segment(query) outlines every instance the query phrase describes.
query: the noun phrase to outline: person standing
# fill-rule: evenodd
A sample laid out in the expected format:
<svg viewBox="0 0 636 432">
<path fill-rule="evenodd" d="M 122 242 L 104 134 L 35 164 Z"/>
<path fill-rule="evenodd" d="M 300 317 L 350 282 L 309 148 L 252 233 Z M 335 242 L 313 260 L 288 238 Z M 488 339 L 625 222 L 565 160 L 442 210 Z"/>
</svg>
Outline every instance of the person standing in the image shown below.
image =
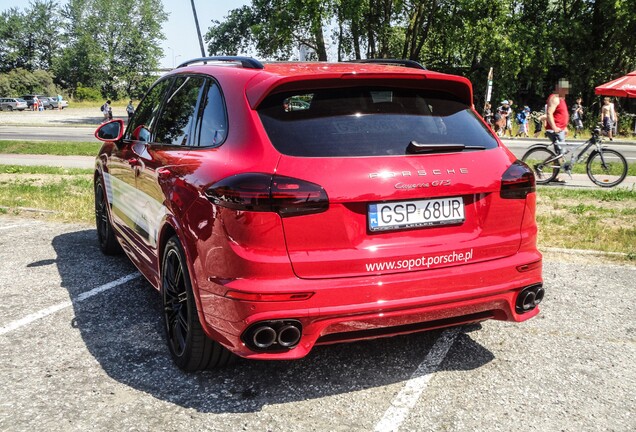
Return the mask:
<svg viewBox="0 0 636 432">
<path fill-rule="evenodd" d="M 134 114 L 135 109 L 134 111 L 133 101 L 131 100 L 130 99 L 129 103 L 126 108 L 126 111 L 128 115 L 128 121 L 130 122 Z"/>
<path fill-rule="evenodd" d="M 510 122 L 509 116 L 512 114 L 512 110 L 510 106 L 510 101 L 506 100 L 503 100 L 500 105 L 497 109 L 495 116 L 495 130 L 500 137 L 504 136 Z"/>
<path fill-rule="evenodd" d="M 601 116 L 600 118 L 603 125 L 603 129 L 611 141 L 613 140 L 613 133 L 614 125 L 616 121 L 616 115 L 613 102 L 612 104 L 609 97 L 605 97 L 603 100 L 603 104 L 601 110 Z"/>
<path fill-rule="evenodd" d="M 483 114 L 483 118 L 488 125 L 492 125 L 492 121 L 493 115 L 492 111 L 491 104 L 487 102 L 484 107 Z"/>
<path fill-rule="evenodd" d="M 101 106 L 101 111 L 104 117 L 102 123 L 104 123 L 108 121 L 109 119 L 109 112 L 112 112 L 110 108 L 111 101 L 109 100 L 107 100 L 105 104 Z"/>
<path fill-rule="evenodd" d="M 565 98 L 569 91 L 570 86 L 568 81 L 564 79 L 559 79 L 554 92 L 550 94 L 547 100 L 546 117 L 546 132 L 553 134 L 556 134 L 558 143 L 564 143 L 567 130 L 567 126 L 569 122 L 569 117 L 567 104 Z M 555 147 L 557 151 L 564 152 L 556 142 Z"/>
<path fill-rule="evenodd" d="M 574 134 L 575 139 L 582 132 L 583 128 L 583 107 L 581 103 L 582 101 L 582 97 L 577 97 L 575 104 L 572 105 L 571 111 L 572 113 L 571 117 L 573 125 L 575 129 Z"/>
<path fill-rule="evenodd" d="M 512 107 L 514 102 L 511 98 L 509 101 L 508 108 L 508 113 L 506 117 L 506 123 L 504 133 L 503 135 L 504 137 L 507 131 L 511 139 L 512 137 L 513 139 L 513 121 L 514 112 Z"/>
<path fill-rule="evenodd" d="M 542 130 L 544 122 L 546 117 L 544 113 L 545 112 L 540 112 L 534 111 L 536 112 L 532 112 L 531 116 L 534 124 L 534 135 L 533 135 L 535 138 L 539 136 Z"/>
<path fill-rule="evenodd" d="M 531 110 L 528 106 L 524 106 L 523 110 L 517 114 L 516 118 L 519 125 L 519 128 L 516 137 L 528 137 L 528 124 Z"/>
<path fill-rule="evenodd" d="M 62 109 L 62 104 L 63 98 L 61 94 L 58 94 L 57 97 L 57 107 L 58 111 L 61 111 Z"/>
</svg>

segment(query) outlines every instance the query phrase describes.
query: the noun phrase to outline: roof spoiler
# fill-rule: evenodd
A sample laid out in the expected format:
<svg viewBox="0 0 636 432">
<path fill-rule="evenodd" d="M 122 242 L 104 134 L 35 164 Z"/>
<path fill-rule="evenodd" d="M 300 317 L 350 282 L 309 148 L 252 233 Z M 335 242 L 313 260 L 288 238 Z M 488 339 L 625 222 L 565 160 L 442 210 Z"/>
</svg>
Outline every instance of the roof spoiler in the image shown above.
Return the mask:
<svg viewBox="0 0 636 432">
<path fill-rule="evenodd" d="M 392 65 L 423 70 L 426 70 L 426 67 L 419 63 L 413 60 L 401 59 L 386 59 L 376 58 L 374 59 L 366 59 L 350 60 L 347 62 L 360 63 L 370 63 L 386 65 Z"/>
<path fill-rule="evenodd" d="M 200 58 L 192 59 L 180 64 L 177 68 L 185 67 L 186 66 L 197 63 L 202 63 L 207 64 L 207 62 L 228 62 L 239 63 L 243 68 L 252 69 L 263 69 L 264 65 L 259 61 L 251 57 L 239 56 L 213 56 L 211 57 L 204 57 Z"/>
</svg>

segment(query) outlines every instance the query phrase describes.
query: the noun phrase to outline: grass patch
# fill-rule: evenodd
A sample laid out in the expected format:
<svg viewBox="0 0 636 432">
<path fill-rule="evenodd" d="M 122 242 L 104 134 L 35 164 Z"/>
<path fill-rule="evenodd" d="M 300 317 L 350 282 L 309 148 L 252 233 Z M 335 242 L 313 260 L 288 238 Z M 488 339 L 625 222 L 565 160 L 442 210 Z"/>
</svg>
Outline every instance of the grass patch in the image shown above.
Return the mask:
<svg viewBox="0 0 636 432">
<path fill-rule="evenodd" d="M 99 113 L 101 106 L 105 103 L 107 99 L 99 101 L 70 101 L 69 103 L 72 108 L 88 108 L 95 109 Z M 111 101 L 111 107 L 119 107 L 124 108 L 127 106 L 130 99 L 114 100 L 110 99 Z M 133 104 L 136 108 L 140 100 L 133 100 Z"/>
<path fill-rule="evenodd" d="M 0 174 L 43 174 L 66 175 L 72 175 L 91 174 L 95 171 L 93 169 L 75 168 L 50 167 L 48 166 L 33 166 L 11 165 L 0 165 Z"/>
<path fill-rule="evenodd" d="M 92 188 L 93 181 L 92 174 L 69 174 L 65 175 L 49 174 L 10 174 L 0 176 L 0 206 L 4 213 L 17 214 L 28 216 L 44 214 L 48 218 L 70 222 L 82 222 L 91 223 L 94 219 L 94 208 Z"/>
<path fill-rule="evenodd" d="M 539 226 L 538 243 L 540 248 L 553 247 L 627 253 L 627 260 L 636 260 L 636 225 L 633 220 L 636 213 L 636 191 L 623 188 L 608 189 L 576 189 L 545 187 L 537 187 L 537 221 Z M 39 167 L 0 166 L 0 214 L 20 214 L 31 218 L 40 214 L 25 209 L 45 209 L 44 217 L 71 222 L 93 223 L 94 217 L 92 170 Z"/>
<path fill-rule="evenodd" d="M 584 174 L 587 175 L 587 170 L 586 159 L 575 164 L 572 169 L 572 173 L 580 174 Z M 634 163 L 629 163 L 628 161 L 628 171 L 627 175 L 630 176 L 636 176 L 636 164 Z"/>
<path fill-rule="evenodd" d="M 96 156 L 102 145 L 100 142 L 83 142 L 61 141 L 41 141 L 39 142 L 23 140 L 0 140 L 0 153 L 11 154 L 34 154 L 41 155 L 43 154 L 65 156 L 73 155 L 82 156 Z"/>
<path fill-rule="evenodd" d="M 628 257 L 636 257 L 636 225 L 633 218 L 636 213 L 636 191 L 622 188 L 609 190 L 597 189 L 586 190 L 539 187 L 537 191 L 537 220 L 539 227 L 538 244 L 542 247 L 552 247 L 595 250 L 627 253 Z"/>
</svg>

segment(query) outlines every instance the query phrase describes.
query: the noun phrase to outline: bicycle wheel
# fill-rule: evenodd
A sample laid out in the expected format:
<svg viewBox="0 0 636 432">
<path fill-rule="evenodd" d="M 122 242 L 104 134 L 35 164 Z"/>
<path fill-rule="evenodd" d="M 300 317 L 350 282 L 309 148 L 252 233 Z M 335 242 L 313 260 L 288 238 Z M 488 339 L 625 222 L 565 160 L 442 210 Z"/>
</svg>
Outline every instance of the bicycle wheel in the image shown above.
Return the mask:
<svg viewBox="0 0 636 432">
<path fill-rule="evenodd" d="M 536 184 L 546 184 L 554 180 L 560 171 L 560 165 L 554 152 L 545 147 L 538 147 L 536 148 L 532 148 L 523 155 L 522 160 L 524 162 L 531 167 L 535 175 Z"/>
<path fill-rule="evenodd" d="M 594 151 L 590 156 L 587 162 L 587 174 L 591 181 L 597 185 L 603 187 L 613 187 L 621 183 L 626 177 L 628 170 L 628 165 L 626 160 L 622 154 L 617 151 L 609 149 L 602 149 L 602 152 Z"/>
</svg>

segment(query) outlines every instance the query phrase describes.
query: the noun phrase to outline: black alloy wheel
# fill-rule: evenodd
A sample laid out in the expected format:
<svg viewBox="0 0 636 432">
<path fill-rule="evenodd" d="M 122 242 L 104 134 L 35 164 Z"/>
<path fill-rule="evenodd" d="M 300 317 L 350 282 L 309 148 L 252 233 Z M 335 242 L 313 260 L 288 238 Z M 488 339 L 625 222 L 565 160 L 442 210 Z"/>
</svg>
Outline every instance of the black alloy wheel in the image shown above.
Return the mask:
<svg viewBox="0 0 636 432">
<path fill-rule="evenodd" d="M 178 367 L 186 371 L 193 371 L 209 369 L 224 366 L 232 362 L 235 356 L 215 341 L 209 339 L 204 332 L 199 319 L 193 292 L 183 250 L 177 237 L 173 236 L 167 243 L 164 251 L 162 263 L 162 287 L 161 285 L 164 321 L 168 346 L 173 360 Z"/>
<path fill-rule="evenodd" d="M 183 266 L 179 252 L 176 247 L 171 247 L 166 253 L 164 260 L 163 285 L 163 293 L 164 315 L 169 344 L 171 351 L 175 356 L 179 357 L 183 356 L 186 350 L 187 341 L 190 331 L 190 313 L 188 306 L 188 295 L 184 279 Z"/>
<path fill-rule="evenodd" d="M 95 184 L 95 211 L 97 235 L 100 249 L 105 255 L 115 255 L 121 253 L 121 247 L 116 239 L 109 219 L 108 210 L 108 203 L 105 191 L 101 181 L 97 178 Z"/>
</svg>

